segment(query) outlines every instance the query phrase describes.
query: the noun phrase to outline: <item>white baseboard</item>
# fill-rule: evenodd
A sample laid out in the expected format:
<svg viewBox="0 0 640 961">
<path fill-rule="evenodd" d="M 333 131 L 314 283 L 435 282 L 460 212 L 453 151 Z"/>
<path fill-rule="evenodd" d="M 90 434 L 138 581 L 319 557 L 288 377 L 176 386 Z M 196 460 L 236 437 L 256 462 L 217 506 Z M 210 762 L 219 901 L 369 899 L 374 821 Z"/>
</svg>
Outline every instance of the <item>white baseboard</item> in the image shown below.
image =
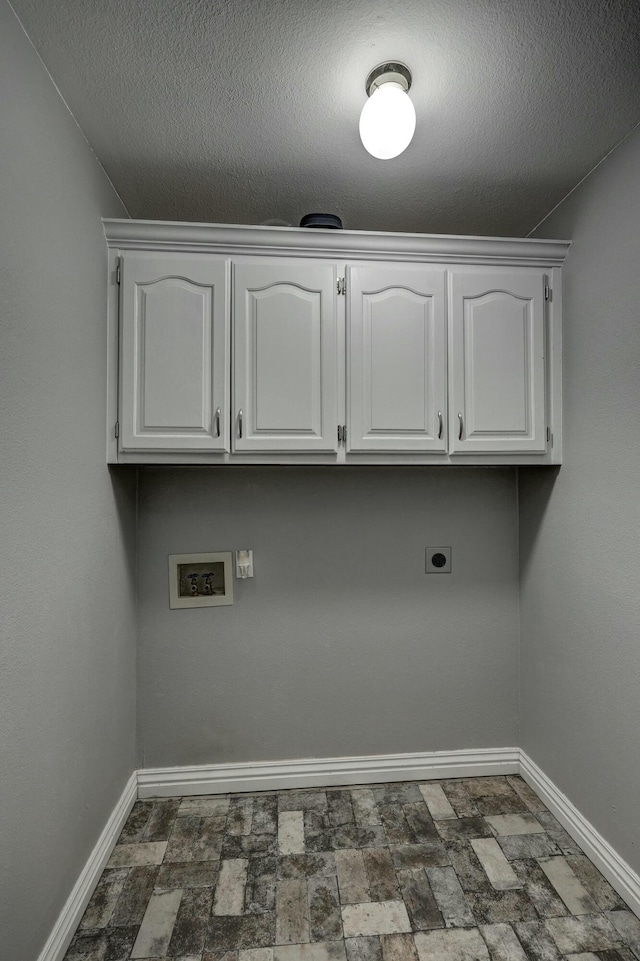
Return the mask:
<svg viewBox="0 0 640 961">
<path fill-rule="evenodd" d="M 97 883 L 121 831 L 137 797 L 137 772 L 134 772 L 129 779 L 119 800 L 116 805 L 66 903 L 46 943 L 39 956 L 37 961 L 61 961 L 78 926 Z"/>
<path fill-rule="evenodd" d="M 525 752 L 520 752 L 520 773 L 524 780 L 530 785 L 553 814 L 620 895 L 636 915 L 640 916 L 640 877 L 617 853 L 614 849 L 597 831 L 594 827 L 532 760 Z"/>
<path fill-rule="evenodd" d="M 263 791 L 281 789 L 376 783 L 397 780 L 421 780 L 519 773 L 519 751 L 516 747 L 460 751 L 340 758 L 317 759 L 146 769 L 138 771 L 138 797 L 143 798 Z"/>
</svg>

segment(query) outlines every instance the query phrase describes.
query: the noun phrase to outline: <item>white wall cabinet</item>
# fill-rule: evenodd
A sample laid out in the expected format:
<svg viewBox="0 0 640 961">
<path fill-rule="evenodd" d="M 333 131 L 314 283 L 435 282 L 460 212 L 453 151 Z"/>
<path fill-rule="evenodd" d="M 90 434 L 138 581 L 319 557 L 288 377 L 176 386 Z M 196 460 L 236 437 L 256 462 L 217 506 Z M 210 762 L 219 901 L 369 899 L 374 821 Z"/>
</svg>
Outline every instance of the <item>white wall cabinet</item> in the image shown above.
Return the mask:
<svg viewBox="0 0 640 961">
<path fill-rule="evenodd" d="M 561 241 L 506 240 L 276 228 L 104 221 L 110 254 L 108 461 L 117 463 L 236 464 L 549 464 L 561 462 L 561 264 L 569 244 Z"/>
<path fill-rule="evenodd" d="M 228 261 L 207 256 L 127 251 L 121 258 L 120 360 L 120 396 L 119 432 L 122 451 L 224 451 L 229 449 L 229 358 Z"/>
<path fill-rule="evenodd" d="M 336 297 L 337 265 L 330 263 L 279 259 L 272 263 L 241 261 L 233 264 L 233 380 L 234 412 L 233 451 L 337 451 L 337 312 Z"/>
<path fill-rule="evenodd" d="M 545 393 L 545 274 L 539 270 L 511 270 L 504 268 L 451 271 L 451 303 L 449 380 L 452 416 L 450 420 L 450 451 L 455 452 L 529 452 L 544 451 L 546 446 Z"/>
<path fill-rule="evenodd" d="M 446 326 L 445 303 L 446 271 L 440 268 L 398 264 L 378 264 L 362 266 L 346 266 L 348 392 L 347 451 L 445 451 L 447 447 L 446 428 Z"/>
</svg>

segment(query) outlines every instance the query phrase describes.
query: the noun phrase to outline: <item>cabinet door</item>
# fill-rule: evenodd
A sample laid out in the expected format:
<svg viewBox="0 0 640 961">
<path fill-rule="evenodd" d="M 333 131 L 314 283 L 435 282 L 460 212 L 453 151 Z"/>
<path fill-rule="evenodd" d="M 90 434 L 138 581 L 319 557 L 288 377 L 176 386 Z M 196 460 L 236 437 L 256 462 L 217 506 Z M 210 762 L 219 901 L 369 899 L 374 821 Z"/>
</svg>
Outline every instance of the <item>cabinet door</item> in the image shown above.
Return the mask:
<svg viewBox="0 0 640 961">
<path fill-rule="evenodd" d="M 353 451 L 446 451 L 446 390 L 445 269 L 392 263 L 366 266 L 349 266 L 347 272 L 349 377 L 347 449 Z"/>
<path fill-rule="evenodd" d="M 121 260 L 120 364 L 120 400 L 121 448 L 126 451 L 144 450 L 215 451 L 229 450 L 229 323 L 227 262 L 210 256 L 135 252 L 125 252 Z"/>
<path fill-rule="evenodd" d="M 545 451 L 546 445 L 545 404 L 545 368 L 544 273 L 538 270 L 478 268 L 472 271 L 454 270 L 451 275 L 450 451 L 457 452 Z"/>
<path fill-rule="evenodd" d="M 337 450 L 337 394 L 336 265 L 309 261 L 274 260 L 270 263 L 247 261 L 234 263 L 234 412 L 233 449 L 237 451 L 310 451 L 331 452 Z"/>
</svg>

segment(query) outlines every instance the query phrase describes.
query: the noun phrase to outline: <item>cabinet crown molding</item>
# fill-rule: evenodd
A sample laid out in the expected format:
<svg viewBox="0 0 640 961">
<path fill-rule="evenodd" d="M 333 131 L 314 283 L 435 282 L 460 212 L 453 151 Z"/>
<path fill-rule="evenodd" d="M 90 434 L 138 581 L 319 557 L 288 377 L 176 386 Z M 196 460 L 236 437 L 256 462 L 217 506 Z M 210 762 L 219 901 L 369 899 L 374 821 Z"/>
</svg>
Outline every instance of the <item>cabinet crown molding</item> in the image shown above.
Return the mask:
<svg viewBox="0 0 640 961">
<path fill-rule="evenodd" d="M 117 219 L 103 219 L 103 225 L 108 246 L 122 250 L 130 249 L 253 255 L 294 255 L 368 260 L 375 259 L 427 262 L 508 265 L 526 264 L 530 266 L 552 267 L 561 265 L 570 246 L 570 241 L 521 238 L 502 238 L 343 230 L 331 230 L 284 227 L 190 223 Z"/>
</svg>

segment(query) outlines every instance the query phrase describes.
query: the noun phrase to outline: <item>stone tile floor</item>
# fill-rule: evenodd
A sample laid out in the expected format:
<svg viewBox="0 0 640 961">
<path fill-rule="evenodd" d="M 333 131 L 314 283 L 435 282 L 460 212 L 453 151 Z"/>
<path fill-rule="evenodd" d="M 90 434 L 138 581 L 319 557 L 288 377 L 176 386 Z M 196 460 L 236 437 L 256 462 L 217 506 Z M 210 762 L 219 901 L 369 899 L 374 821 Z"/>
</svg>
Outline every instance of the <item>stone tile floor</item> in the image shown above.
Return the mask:
<svg viewBox="0 0 640 961">
<path fill-rule="evenodd" d="M 528 961 L 640 961 L 640 922 L 521 778 L 517 775 L 222 796 L 140 801 L 135 805 L 67 953 L 65 961 L 125 961 L 141 959 L 172 961 Z"/>
</svg>

